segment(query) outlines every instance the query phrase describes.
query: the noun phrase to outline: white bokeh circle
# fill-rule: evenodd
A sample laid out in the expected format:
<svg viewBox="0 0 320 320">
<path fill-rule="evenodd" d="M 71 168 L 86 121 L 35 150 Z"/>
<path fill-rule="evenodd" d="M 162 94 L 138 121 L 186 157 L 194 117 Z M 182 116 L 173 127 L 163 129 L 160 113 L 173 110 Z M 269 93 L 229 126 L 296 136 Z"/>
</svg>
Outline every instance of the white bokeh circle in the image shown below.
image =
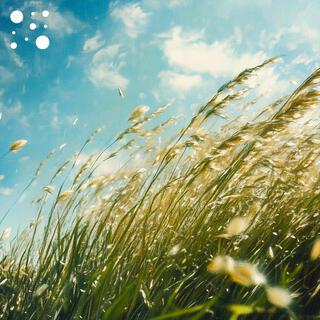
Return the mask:
<svg viewBox="0 0 320 320">
<path fill-rule="evenodd" d="M 16 42 L 12 42 L 10 45 L 10 46 L 14 51 L 17 47 L 17 43 Z"/>
<path fill-rule="evenodd" d="M 30 39 L 27 37 L 25 37 L 24 40 L 27 41 Z"/>
<path fill-rule="evenodd" d="M 44 28 L 45 29 L 49 28 L 48 27 L 45 23 Z"/>
<path fill-rule="evenodd" d="M 48 48 L 50 44 L 50 41 L 48 37 L 44 35 L 40 35 L 42 36 L 37 37 L 36 41 L 36 45 L 39 49 L 44 50 Z"/>
<path fill-rule="evenodd" d="M 30 30 L 34 30 L 38 27 L 37 26 L 35 23 L 31 23 L 29 26 Z"/>
<path fill-rule="evenodd" d="M 23 20 L 23 13 L 19 10 L 13 10 L 15 11 L 11 12 L 10 17 L 11 21 L 16 24 L 18 24 L 22 22 Z"/>
<path fill-rule="evenodd" d="M 43 12 L 42 10 L 42 16 L 44 17 L 48 17 L 49 15 L 49 11 L 48 10 L 44 10 Z"/>
<path fill-rule="evenodd" d="M 15 35 L 16 33 L 16 31 L 12 31 L 12 35 Z"/>
</svg>

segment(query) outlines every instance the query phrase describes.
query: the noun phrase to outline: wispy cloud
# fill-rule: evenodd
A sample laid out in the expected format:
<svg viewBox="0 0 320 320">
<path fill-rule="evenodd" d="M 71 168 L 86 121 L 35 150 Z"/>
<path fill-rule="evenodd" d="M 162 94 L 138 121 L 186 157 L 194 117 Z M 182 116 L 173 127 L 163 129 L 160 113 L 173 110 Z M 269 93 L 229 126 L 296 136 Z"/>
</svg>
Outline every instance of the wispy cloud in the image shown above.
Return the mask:
<svg viewBox="0 0 320 320">
<path fill-rule="evenodd" d="M 274 34 L 262 32 L 260 42 L 261 46 L 265 47 L 269 49 L 273 49 L 276 45 L 281 44 L 287 47 L 289 51 L 296 50 L 298 47 L 305 46 L 317 53 L 320 49 L 320 43 L 319 45 L 320 37 L 320 33 L 319 29 L 312 26 L 305 22 L 297 22 L 296 24 L 289 27 L 281 28 Z"/>
<path fill-rule="evenodd" d="M 292 62 L 293 64 L 297 64 L 310 65 L 314 60 L 314 58 L 310 57 L 305 54 L 301 54 L 299 55 L 295 58 L 294 58 Z"/>
<path fill-rule="evenodd" d="M 0 195 L 7 196 L 8 196 L 12 195 L 13 191 L 13 190 L 12 188 L 4 187 L 5 188 L 0 188 Z"/>
<path fill-rule="evenodd" d="M 31 0 L 24 3 L 22 10 L 27 9 L 37 12 L 35 16 L 34 15 L 34 20 L 48 25 L 49 30 L 57 36 L 64 36 L 69 35 L 78 31 L 83 27 L 83 23 L 77 18 L 75 16 L 72 12 L 64 10 L 51 3 L 47 3 L 43 1 L 35 0 Z M 50 14 L 48 17 L 43 17 L 40 13 L 44 10 L 48 10 Z"/>
<path fill-rule="evenodd" d="M 118 156 L 117 158 L 112 158 L 107 161 L 100 161 L 99 164 L 96 169 L 93 173 L 93 176 L 102 176 L 115 174 L 124 164 L 126 160 L 126 158 L 122 158 Z M 77 158 L 76 165 L 80 167 L 81 166 L 85 164 L 89 159 L 91 155 L 87 153 L 81 153 Z"/>
<path fill-rule="evenodd" d="M 50 124 L 48 125 L 53 129 L 58 129 L 62 123 L 59 114 L 59 107 L 57 103 L 51 103 L 43 102 L 45 103 L 41 103 L 39 107 L 39 114 L 45 118 L 46 118 L 46 124 Z"/>
<path fill-rule="evenodd" d="M 272 98 L 273 99 L 277 99 L 285 94 L 290 86 L 290 82 L 288 78 L 284 79 L 281 78 L 281 74 L 274 66 L 270 66 L 261 70 L 253 77 L 248 81 L 248 85 L 255 88 L 257 95 L 268 99 Z"/>
<path fill-rule="evenodd" d="M 0 125 L 2 122 L 5 126 L 6 125 L 10 122 L 14 122 L 19 125 L 20 129 L 22 127 L 31 127 L 30 122 L 29 120 L 30 116 L 23 113 L 24 109 L 22 104 L 20 100 L 18 99 L 5 99 L 0 92 L 0 106 L 1 120 Z"/>
<path fill-rule="evenodd" d="M 15 51 L 11 49 L 10 44 L 11 42 L 9 38 L 5 33 L 1 32 L 0 33 L 0 38 L 4 44 L 4 45 L 6 49 L 6 55 L 8 56 L 9 60 L 13 62 L 16 66 L 20 68 L 24 67 L 24 64 L 21 58 Z"/>
<path fill-rule="evenodd" d="M 88 52 L 92 52 L 97 50 L 101 48 L 105 43 L 105 41 L 101 32 L 99 31 L 97 31 L 97 32 L 94 36 L 89 38 L 85 40 L 83 47 L 83 51 Z"/>
<path fill-rule="evenodd" d="M 20 115 L 22 111 L 23 108 L 21 103 L 20 100 L 18 100 L 13 103 L 12 102 L 7 104 L 2 100 L 4 99 L 0 99 L 0 112 L 2 112 L 2 117 L 4 122 L 5 122 L 11 119 L 17 119 Z"/>
<path fill-rule="evenodd" d="M 89 69 L 89 78 L 92 83 L 96 86 L 101 88 L 102 87 L 113 89 L 120 87 L 125 89 L 129 82 L 129 80 L 123 76 L 120 72 L 121 68 L 125 65 L 125 54 L 120 52 L 120 44 L 115 44 L 103 48 L 96 52 L 93 57 L 91 65 Z"/>
<path fill-rule="evenodd" d="M 288 11 L 288 19 L 280 20 L 282 23 L 277 26 L 273 26 L 273 31 L 266 27 L 260 32 L 259 46 L 264 50 L 267 50 L 272 52 L 277 51 L 282 53 L 286 52 L 293 57 L 292 64 L 303 64 L 312 68 L 317 68 L 319 63 L 320 41 L 320 21 L 318 15 L 320 8 L 320 2 L 312 2 L 305 6 L 302 10 L 296 11 Z"/>
<path fill-rule="evenodd" d="M 1 65 L 0 66 L 0 75 L 1 73 L 0 80 L 0 84 L 5 84 L 12 81 L 14 79 L 14 75 L 8 68 Z"/>
<path fill-rule="evenodd" d="M 168 6 L 171 7 L 176 7 L 181 5 L 185 5 L 187 3 L 192 1 L 188 0 L 169 0 L 168 2 Z"/>
<path fill-rule="evenodd" d="M 261 63 L 266 57 L 265 53 L 261 51 L 253 53 L 249 52 L 240 53 L 233 47 L 233 43 L 230 39 L 208 43 L 204 41 L 204 38 L 201 32 L 194 32 L 184 33 L 181 27 L 176 26 L 167 35 L 160 35 L 165 38 L 162 47 L 164 55 L 171 66 L 178 67 L 184 70 L 192 72 L 209 74 L 216 78 L 219 77 L 227 77 L 232 76 L 244 69 Z"/>
<path fill-rule="evenodd" d="M 41 126 L 42 130 L 43 128 L 47 128 L 49 127 L 54 130 L 58 130 L 62 128 L 70 127 L 74 127 L 76 124 L 78 120 L 78 116 L 76 115 L 66 114 L 59 104 L 54 102 L 55 103 L 47 102 L 49 101 L 45 101 L 41 103 L 40 102 L 38 113 L 39 116 L 45 120 L 45 124 Z"/>
<path fill-rule="evenodd" d="M 153 0 L 144 0 L 143 3 L 147 6 L 153 8 L 165 7 L 174 8 L 184 5 L 192 3 L 192 0 L 169 0 L 165 1 Z"/>
<path fill-rule="evenodd" d="M 148 20 L 150 14 L 144 11 L 138 3 L 134 3 L 122 5 L 119 6 L 118 3 L 114 3 L 111 7 L 111 11 L 110 15 L 114 18 L 119 20 L 122 22 L 126 29 L 127 34 L 132 38 L 136 38 L 138 35 L 144 31 L 147 24 Z"/>
</svg>

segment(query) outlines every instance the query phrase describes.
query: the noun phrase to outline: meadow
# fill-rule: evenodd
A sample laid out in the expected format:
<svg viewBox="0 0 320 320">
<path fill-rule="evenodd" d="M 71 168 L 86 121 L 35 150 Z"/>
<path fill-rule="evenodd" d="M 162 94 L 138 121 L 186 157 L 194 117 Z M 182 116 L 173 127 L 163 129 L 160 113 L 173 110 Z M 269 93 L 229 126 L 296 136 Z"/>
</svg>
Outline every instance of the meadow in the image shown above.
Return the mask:
<svg viewBox="0 0 320 320">
<path fill-rule="evenodd" d="M 151 111 L 145 106 L 137 107 L 131 115 L 127 129 L 119 133 L 105 149 L 93 154 L 80 166 L 78 160 L 89 144 L 93 143 L 97 135 L 103 135 L 99 128 L 85 141 L 82 148 L 72 157 L 57 165 L 56 172 L 40 190 L 38 198 L 34 200 L 35 219 L 18 237 L 9 238 L 10 230 L 3 230 L 0 245 L 0 319 L 113 319 L 232 319 L 320 319 L 320 161 L 319 95 L 320 70 L 316 70 L 288 96 L 280 97 L 270 104 L 264 105 L 262 96 L 257 95 L 252 83 L 258 73 L 276 64 L 276 59 L 271 59 L 258 66 L 245 70 L 219 88 L 208 102 L 200 106 L 188 123 L 159 145 L 158 138 L 177 122 L 175 118 L 165 116 L 167 109 L 175 106 L 169 103 Z M 118 170 L 104 175 L 97 175 L 98 168 L 122 158 L 126 159 Z M 50 153 L 39 166 L 27 187 L 37 179 L 48 161 L 54 161 L 54 153 Z M 18 140 L 9 147 L 9 152 L 17 153 L 28 141 Z"/>
</svg>

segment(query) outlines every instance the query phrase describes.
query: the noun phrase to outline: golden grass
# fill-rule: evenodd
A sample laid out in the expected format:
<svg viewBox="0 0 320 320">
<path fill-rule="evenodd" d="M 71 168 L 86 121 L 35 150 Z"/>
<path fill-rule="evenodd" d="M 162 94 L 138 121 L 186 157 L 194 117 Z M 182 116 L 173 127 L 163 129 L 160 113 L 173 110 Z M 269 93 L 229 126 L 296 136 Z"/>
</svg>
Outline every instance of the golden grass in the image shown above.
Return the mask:
<svg viewBox="0 0 320 320">
<path fill-rule="evenodd" d="M 86 140 L 79 153 L 59 166 L 35 202 L 37 212 L 36 219 L 20 237 L 12 242 L 10 251 L 4 254 L 0 263 L 0 319 L 242 319 L 315 319 L 319 314 L 320 271 L 319 262 L 319 225 L 320 219 L 319 176 L 319 125 L 311 115 L 319 105 L 319 89 L 320 69 L 316 71 L 289 96 L 279 99 L 270 105 L 262 107 L 257 104 L 258 99 L 246 84 L 256 73 L 274 63 L 276 59 L 270 59 L 259 66 L 244 71 L 220 88 L 208 103 L 202 106 L 189 123 L 163 145 L 157 143 L 158 135 L 176 120 L 171 118 L 153 127 L 149 123 L 167 109 L 170 103 L 150 113 L 145 106 L 138 107 L 130 117 L 132 124 L 122 132 L 103 151 L 91 155 L 83 165 L 76 164 L 85 147 L 102 131 L 98 129 Z M 220 128 L 212 129 L 217 117 L 224 117 L 226 109 L 251 108 L 243 114 L 247 119 L 233 118 Z M 94 173 L 112 159 L 128 159 L 118 171 L 99 176 Z M 32 181 L 39 175 L 43 165 L 53 156 L 51 152 L 37 170 Z M 131 165 L 137 154 L 141 159 L 139 165 Z M 63 177 L 63 183 L 56 186 L 57 177 Z"/>
</svg>

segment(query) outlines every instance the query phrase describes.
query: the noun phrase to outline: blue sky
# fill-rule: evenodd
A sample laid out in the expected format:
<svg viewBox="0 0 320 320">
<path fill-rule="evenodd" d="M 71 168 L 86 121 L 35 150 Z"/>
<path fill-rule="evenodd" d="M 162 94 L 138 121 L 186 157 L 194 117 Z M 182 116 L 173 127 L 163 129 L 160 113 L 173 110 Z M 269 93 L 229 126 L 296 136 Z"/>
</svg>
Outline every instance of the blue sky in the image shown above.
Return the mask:
<svg viewBox="0 0 320 320">
<path fill-rule="evenodd" d="M 4 153 L 12 141 L 23 138 L 30 142 L 19 154 L 9 154 L 0 160 L 0 213 L 5 211 L 30 179 L 38 163 L 54 148 L 67 144 L 54 163 L 48 163 L 49 168 L 56 168 L 58 163 L 80 148 L 89 133 L 101 126 L 105 127 L 97 142 L 95 149 L 106 145 L 114 135 L 126 126 L 128 117 L 136 105 L 149 105 L 152 110 L 175 97 L 175 102 L 168 111 L 169 115 L 181 115 L 183 119 L 188 119 L 200 104 L 210 98 L 218 86 L 245 68 L 255 66 L 271 56 L 280 55 L 283 61 L 278 65 L 267 70 L 260 79 L 261 85 L 257 89 L 269 99 L 282 96 L 295 88 L 299 82 L 317 67 L 320 49 L 320 2 L 316 0 L 285 0 L 281 1 L 261 0 L 226 0 L 222 1 L 202 0 L 167 0 L 115 1 L 97 0 L 75 1 L 21 1 L 3 0 L 0 4 L 0 111 L 2 115 L 0 122 L 0 154 Z M 20 225 L 31 219 L 34 213 L 28 204 L 32 195 L 40 187 L 36 184 L 14 209 L 0 228 Z M 34 44 L 36 37 L 43 34 L 50 38 L 50 47 L 40 51 Z M 17 9 L 23 11 L 24 19 L 21 24 L 13 24 L 9 17 L 11 12 Z M 125 91 L 125 98 L 118 97 L 118 87 Z M 37 24 L 37 30 L 31 31 L 28 25 L 33 22 Z M 41 17 L 42 10 L 49 10 L 48 18 Z M 14 50 L 9 47 L 13 40 L 19 46 Z M 31 11 L 36 13 L 32 20 Z"/>
</svg>

